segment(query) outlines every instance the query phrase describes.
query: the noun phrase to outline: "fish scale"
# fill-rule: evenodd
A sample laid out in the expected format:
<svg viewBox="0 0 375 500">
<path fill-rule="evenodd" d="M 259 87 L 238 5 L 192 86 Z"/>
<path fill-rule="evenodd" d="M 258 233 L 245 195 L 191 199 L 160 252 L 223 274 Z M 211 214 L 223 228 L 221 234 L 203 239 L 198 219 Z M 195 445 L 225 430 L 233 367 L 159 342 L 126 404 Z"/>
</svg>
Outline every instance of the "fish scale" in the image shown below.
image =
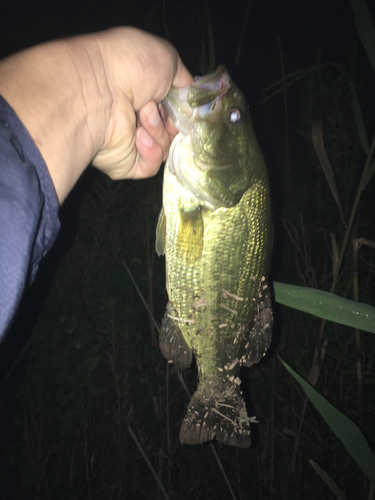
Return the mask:
<svg viewBox="0 0 375 500">
<path fill-rule="evenodd" d="M 198 366 L 199 380 L 197 391 L 193 395 L 180 431 L 181 443 L 196 444 L 215 438 L 225 444 L 243 447 L 250 446 L 250 421 L 240 389 L 239 369 L 241 365 L 249 366 L 259 361 L 270 345 L 272 328 L 272 312 L 267 280 L 272 242 L 271 204 L 266 167 L 252 127 L 244 96 L 221 65 L 215 73 L 201 78 L 187 90 L 172 89 L 165 102 L 166 110 L 182 130 L 172 143 L 170 156 L 165 166 L 163 189 L 163 208 L 158 222 L 156 247 L 159 254 L 165 253 L 168 303 L 160 334 L 160 346 L 164 356 L 181 368 L 187 368 L 191 364 L 193 353 Z M 188 95 L 193 85 L 194 105 L 188 102 Z M 240 117 L 239 123 L 231 123 L 233 109 L 235 120 Z"/>
</svg>

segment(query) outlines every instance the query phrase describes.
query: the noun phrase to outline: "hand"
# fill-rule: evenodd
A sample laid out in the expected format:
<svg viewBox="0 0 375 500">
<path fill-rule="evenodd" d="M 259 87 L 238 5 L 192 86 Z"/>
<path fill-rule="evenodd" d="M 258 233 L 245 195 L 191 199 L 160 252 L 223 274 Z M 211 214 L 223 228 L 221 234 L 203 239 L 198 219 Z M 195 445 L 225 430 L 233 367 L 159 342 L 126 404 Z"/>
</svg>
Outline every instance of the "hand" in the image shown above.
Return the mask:
<svg viewBox="0 0 375 500">
<path fill-rule="evenodd" d="M 97 33 L 57 41 L 37 46 L 10 57 L 0 62 L 0 93 L 14 109 L 28 130 L 47 164 L 60 205 L 90 162 L 114 179 L 134 179 L 147 177 L 156 174 L 162 160 L 166 159 L 171 140 L 177 132 L 169 120 L 165 124 L 159 112 L 160 104 L 172 85 L 184 87 L 194 80 L 181 61 L 174 47 L 165 40 L 134 28 L 120 27 Z"/>
<path fill-rule="evenodd" d="M 172 84 L 182 88 L 194 80 L 182 63 L 174 47 L 162 39 L 136 29 L 128 28 L 117 28 L 98 35 L 98 43 L 101 51 L 104 55 L 103 59 L 109 62 L 107 75 L 113 98 L 112 112 L 108 125 L 105 143 L 94 159 L 93 164 L 114 179 L 125 178 L 142 178 L 155 175 L 162 161 L 166 160 L 171 142 L 177 131 L 169 121 L 164 122 L 157 104 L 166 96 Z M 136 126 L 135 111 L 138 112 L 139 126 Z"/>
</svg>

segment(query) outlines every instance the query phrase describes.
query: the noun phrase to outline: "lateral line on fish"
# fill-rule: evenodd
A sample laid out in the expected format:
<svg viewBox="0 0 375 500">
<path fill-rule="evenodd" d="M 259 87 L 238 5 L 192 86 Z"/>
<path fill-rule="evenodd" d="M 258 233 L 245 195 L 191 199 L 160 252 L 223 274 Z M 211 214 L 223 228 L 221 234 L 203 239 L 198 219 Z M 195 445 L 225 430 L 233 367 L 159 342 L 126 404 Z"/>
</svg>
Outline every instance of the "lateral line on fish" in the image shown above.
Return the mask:
<svg viewBox="0 0 375 500">
<path fill-rule="evenodd" d="M 166 315 L 171 319 L 181 322 L 189 323 L 191 324 L 195 324 L 195 320 L 190 320 L 176 317 L 169 314 Z"/>
<path fill-rule="evenodd" d="M 235 300 L 242 301 L 245 299 L 243 298 L 231 293 L 224 289 L 223 291 L 223 295 L 228 295 L 230 297 L 234 298 Z"/>
</svg>

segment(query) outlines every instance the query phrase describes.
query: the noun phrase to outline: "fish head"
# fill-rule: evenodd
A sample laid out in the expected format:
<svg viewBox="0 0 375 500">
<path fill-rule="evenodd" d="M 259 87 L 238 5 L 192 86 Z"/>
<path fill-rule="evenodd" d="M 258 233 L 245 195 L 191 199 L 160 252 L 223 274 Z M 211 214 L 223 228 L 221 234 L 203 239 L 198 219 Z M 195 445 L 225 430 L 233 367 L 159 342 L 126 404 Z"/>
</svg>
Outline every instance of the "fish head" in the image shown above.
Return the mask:
<svg viewBox="0 0 375 500">
<path fill-rule="evenodd" d="M 253 181 L 259 169 L 252 160 L 259 149 L 255 136 L 245 96 L 231 79 L 224 65 L 220 65 L 214 73 L 196 78 L 192 84 L 182 89 L 172 88 L 162 103 L 180 133 L 175 139 L 171 147 L 169 157 L 169 168 L 181 185 L 210 207 L 230 207 L 236 205 Z"/>
</svg>

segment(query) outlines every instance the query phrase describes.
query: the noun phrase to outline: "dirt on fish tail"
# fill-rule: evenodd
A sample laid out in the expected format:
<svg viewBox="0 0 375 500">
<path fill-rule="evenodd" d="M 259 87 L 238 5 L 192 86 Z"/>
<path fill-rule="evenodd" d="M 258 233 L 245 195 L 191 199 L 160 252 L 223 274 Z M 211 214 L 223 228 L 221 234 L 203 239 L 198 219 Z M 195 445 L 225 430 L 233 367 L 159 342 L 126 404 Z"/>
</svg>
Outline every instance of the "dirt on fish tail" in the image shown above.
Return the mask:
<svg viewBox="0 0 375 500">
<path fill-rule="evenodd" d="M 247 414 L 245 404 L 238 385 L 231 382 L 225 382 L 219 379 L 216 378 L 208 380 L 204 380 L 193 395 L 191 400 L 188 406 L 186 415 L 183 421 L 180 432 L 180 442 L 183 444 L 199 444 L 216 439 L 223 444 L 245 448 L 250 447 L 251 443 L 250 428 L 250 419 Z"/>
</svg>

